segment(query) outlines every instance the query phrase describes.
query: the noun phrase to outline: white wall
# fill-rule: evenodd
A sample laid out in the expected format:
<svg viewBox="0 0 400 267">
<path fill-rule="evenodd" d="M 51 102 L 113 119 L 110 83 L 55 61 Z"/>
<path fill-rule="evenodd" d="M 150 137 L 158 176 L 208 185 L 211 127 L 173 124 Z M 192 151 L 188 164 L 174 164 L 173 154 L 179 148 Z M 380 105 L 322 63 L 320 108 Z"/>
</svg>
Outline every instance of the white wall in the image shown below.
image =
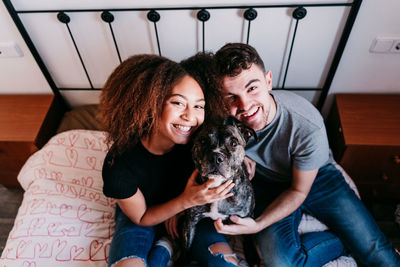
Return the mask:
<svg viewBox="0 0 400 267">
<path fill-rule="evenodd" d="M 23 53 L 23 57 L 9 58 L 0 58 L 0 93 L 2 94 L 47 93 L 51 93 L 51 90 L 30 52 L 8 13 L 2 1 L 0 4 L 0 43 L 4 43 L 15 42 L 21 49 Z"/>
<path fill-rule="evenodd" d="M 375 37 L 400 37 L 400 23 L 398 19 L 398 10 L 400 10 L 400 0 L 364 0 L 335 77 L 332 84 L 330 93 L 343 92 L 367 92 L 400 93 L 400 54 L 374 54 L 369 52 L 370 45 Z M 0 3 L 0 42 L 15 42 L 23 49 L 24 56 L 16 58 L 0 58 L 0 94 L 19 93 L 51 93 L 49 86 L 41 73 L 3 4 Z M 63 36 L 59 34 L 58 38 L 49 38 L 38 48 L 45 51 L 45 60 L 58 86 L 69 86 L 84 87 L 88 84 L 85 76 L 75 65 L 79 66 L 79 61 L 68 54 L 58 52 L 74 48 L 67 42 L 62 42 Z M 177 6 L 188 5 L 186 0 L 165 1 L 160 0 L 136 1 L 79 0 L 40 0 L 36 1 L 20 0 L 14 0 L 13 3 L 17 10 L 26 9 L 95 8 L 124 7 Z M 282 61 L 282 50 L 276 47 L 280 40 L 284 40 L 285 36 L 279 37 L 282 32 L 273 27 L 266 27 L 262 25 L 257 25 L 257 19 L 252 25 L 252 33 L 258 31 L 260 35 L 264 33 L 266 38 L 274 38 L 275 42 L 268 42 L 270 47 L 266 47 L 260 43 L 253 44 L 272 67 L 275 77 L 275 87 L 282 78 L 278 75 L 282 68 L 278 61 Z M 107 51 L 104 61 L 108 63 L 105 68 L 99 68 L 99 64 L 91 64 L 89 59 L 88 69 L 93 77 L 95 87 L 101 87 L 109 72 L 118 64 L 114 56 L 115 52 L 113 47 L 109 45 L 98 45 L 94 47 L 82 48 L 88 51 L 101 50 Z M 28 15 L 24 15 L 22 19 L 33 39 L 37 38 L 41 40 L 47 38 L 34 30 L 46 26 L 46 30 L 56 34 L 65 30 L 46 22 L 54 21 L 54 16 L 44 15 L 40 18 L 43 26 L 36 26 L 37 20 Z M 317 78 L 323 74 L 303 68 L 303 73 L 298 72 L 288 75 L 287 85 L 310 86 L 319 86 L 321 81 Z M 315 46 L 302 48 L 318 51 L 331 48 L 328 44 L 335 41 L 336 35 L 321 38 L 327 28 L 312 22 L 307 24 L 305 19 L 303 29 L 309 27 L 315 29 L 316 33 L 313 37 Z M 69 102 L 74 106 L 86 103 L 97 103 L 98 92 L 63 92 Z M 163 52 L 170 54 L 173 59 L 179 60 L 199 50 L 201 44 L 191 42 L 190 38 L 186 38 L 186 49 L 175 51 L 173 46 L 164 46 Z M 314 65 L 314 69 L 322 69 L 328 59 L 317 57 L 310 59 L 294 51 L 294 55 L 299 55 L 291 60 L 293 65 L 305 66 L 304 61 Z M 333 29 L 342 27 L 336 17 L 342 17 L 346 14 L 346 10 L 342 8 L 337 8 L 324 15 L 321 19 L 325 19 L 327 25 Z M 239 0 L 199 0 L 190 2 L 190 7 L 197 4 L 203 6 L 250 4 L 250 2 Z M 95 41 L 98 35 L 105 31 L 104 27 L 93 26 L 90 34 L 81 34 L 80 38 Z M 210 33 L 207 50 L 216 50 L 224 43 Z M 150 41 L 143 38 L 142 42 L 143 52 L 156 52 L 155 47 L 148 45 Z M 254 0 L 251 4 L 287 3 L 289 1 L 268 1 Z M 299 30 L 296 44 L 309 42 L 308 35 L 302 38 Z M 246 26 L 238 24 L 244 30 L 232 41 L 243 41 Z M 127 48 L 133 45 L 129 45 L 125 48 L 120 48 L 123 58 L 128 56 L 132 52 Z M 129 29 L 121 28 L 118 36 L 128 36 Z M 53 61 L 47 59 L 48 55 L 56 55 L 59 60 Z M 331 100 L 330 96 L 323 113 L 327 113 Z M 180 14 L 184 18 L 194 15 L 189 12 Z M 280 27 L 292 27 L 286 22 L 282 21 Z M 314 76 L 311 80 L 302 80 L 302 77 Z M 313 17 L 313 12 L 308 12 L 308 19 Z M 183 33 L 188 25 L 181 25 Z M 91 23 L 91 18 L 85 18 L 86 23 Z M 309 3 L 322 1 L 306 1 Z M 167 23 L 161 27 L 169 27 Z M 128 43 L 130 38 L 124 37 Z M 62 71 L 68 68 L 68 72 Z M 167 21 L 169 16 L 164 17 Z M 148 31 L 152 30 L 151 26 Z"/>
</svg>

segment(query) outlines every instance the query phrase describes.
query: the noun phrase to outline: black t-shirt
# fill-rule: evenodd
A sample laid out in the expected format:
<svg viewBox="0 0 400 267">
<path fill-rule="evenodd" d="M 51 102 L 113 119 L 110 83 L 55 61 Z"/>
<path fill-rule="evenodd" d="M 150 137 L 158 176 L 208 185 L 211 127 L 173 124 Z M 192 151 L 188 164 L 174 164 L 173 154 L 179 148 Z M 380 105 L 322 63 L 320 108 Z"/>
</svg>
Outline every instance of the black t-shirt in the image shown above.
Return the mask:
<svg viewBox="0 0 400 267">
<path fill-rule="evenodd" d="M 155 155 L 146 150 L 140 142 L 132 148 L 129 149 L 119 156 L 115 157 L 112 166 L 110 163 L 111 156 L 107 153 L 103 166 L 102 174 L 104 183 L 103 191 L 106 196 L 117 199 L 123 199 L 131 197 L 136 193 L 139 187 L 144 196 L 148 206 L 164 203 L 182 193 L 184 189 L 188 179 L 193 171 L 194 167 L 191 157 L 190 149 L 188 145 L 175 145 L 171 151 L 163 155 Z"/>
</svg>

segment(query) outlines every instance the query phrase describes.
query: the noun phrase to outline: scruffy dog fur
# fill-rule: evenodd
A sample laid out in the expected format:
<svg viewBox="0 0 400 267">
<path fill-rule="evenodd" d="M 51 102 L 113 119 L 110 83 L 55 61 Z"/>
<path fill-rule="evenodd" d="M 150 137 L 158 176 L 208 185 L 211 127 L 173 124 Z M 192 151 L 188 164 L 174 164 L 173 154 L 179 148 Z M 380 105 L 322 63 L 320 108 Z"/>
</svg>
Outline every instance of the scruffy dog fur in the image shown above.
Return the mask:
<svg viewBox="0 0 400 267">
<path fill-rule="evenodd" d="M 254 196 L 253 191 L 244 162 L 245 154 L 245 146 L 250 137 L 255 134 L 254 130 L 246 126 L 233 117 L 229 117 L 221 123 L 211 123 L 204 125 L 194 139 L 192 154 L 196 167 L 199 171 L 199 175 L 195 178 L 198 184 L 202 184 L 210 179 L 214 180 L 212 187 L 216 187 L 231 179 L 235 185 L 231 191 L 233 196 L 217 202 L 200 206 L 193 207 L 185 211 L 183 222 L 183 244 L 186 249 L 189 249 L 192 243 L 196 225 L 202 218 L 209 217 L 214 220 L 221 218 L 226 221 L 229 221 L 229 216 L 234 215 L 242 217 L 252 216 L 254 205 Z"/>
</svg>

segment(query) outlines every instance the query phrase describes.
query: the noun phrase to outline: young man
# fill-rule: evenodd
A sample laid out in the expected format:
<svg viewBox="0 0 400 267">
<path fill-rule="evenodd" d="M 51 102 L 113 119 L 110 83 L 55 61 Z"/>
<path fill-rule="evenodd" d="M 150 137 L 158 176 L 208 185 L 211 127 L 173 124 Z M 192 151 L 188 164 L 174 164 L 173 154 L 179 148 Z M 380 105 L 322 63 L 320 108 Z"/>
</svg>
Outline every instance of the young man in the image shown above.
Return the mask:
<svg viewBox="0 0 400 267">
<path fill-rule="evenodd" d="M 335 168 L 329 153 L 329 147 L 323 120 L 320 114 L 311 103 L 297 95 L 286 91 L 272 91 L 272 76 L 270 71 L 265 72 L 264 63 L 254 48 L 248 45 L 237 43 L 230 43 L 221 48 L 215 55 L 222 84 L 222 94 L 229 113 L 256 131 L 259 138 L 250 140 L 246 149 L 247 155 L 257 163 L 255 176 L 253 181 L 256 197 L 255 219 L 232 217 L 233 225 L 224 225 L 220 219 L 214 223 L 218 232 L 226 234 L 256 234 L 256 238 L 267 266 L 321 266 L 345 253 L 345 246 L 361 262 L 369 266 L 400 266 L 400 257 L 381 232 L 368 211 L 345 181 L 340 171 Z M 302 212 L 307 212 L 326 224 L 332 232 L 316 232 L 299 236 L 298 227 Z"/>
</svg>

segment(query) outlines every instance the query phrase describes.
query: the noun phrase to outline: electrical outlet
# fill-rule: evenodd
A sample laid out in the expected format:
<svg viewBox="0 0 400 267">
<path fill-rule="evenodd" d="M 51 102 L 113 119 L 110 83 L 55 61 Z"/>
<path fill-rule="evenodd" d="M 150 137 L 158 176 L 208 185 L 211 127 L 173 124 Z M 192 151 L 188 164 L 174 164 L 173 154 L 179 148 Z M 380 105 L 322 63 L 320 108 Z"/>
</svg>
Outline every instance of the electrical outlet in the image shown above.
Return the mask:
<svg viewBox="0 0 400 267">
<path fill-rule="evenodd" d="M 390 50 L 391 53 L 400 53 L 400 39 L 395 39 L 393 42 L 393 44 Z"/>
<path fill-rule="evenodd" d="M 23 53 L 19 46 L 16 43 L 12 42 L 1 42 L 0 45 L 0 58 L 20 57 L 24 56 L 23 55 Z"/>
<path fill-rule="evenodd" d="M 373 40 L 373 41 L 370 48 L 370 52 L 375 53 L 400 53 L 400 37 L 393 37 L 395 38 L 387 37 L 378 37 Z"/>
<path fill-rule="evenodd" d="M 377 38 L 375 39 L 374 39 L 370 48 L 370 52 L 377 53 L 388 53 L 388 51 L 392 48 L 393 44 L 393 39 L 387 38 Z"/>
</svg>

